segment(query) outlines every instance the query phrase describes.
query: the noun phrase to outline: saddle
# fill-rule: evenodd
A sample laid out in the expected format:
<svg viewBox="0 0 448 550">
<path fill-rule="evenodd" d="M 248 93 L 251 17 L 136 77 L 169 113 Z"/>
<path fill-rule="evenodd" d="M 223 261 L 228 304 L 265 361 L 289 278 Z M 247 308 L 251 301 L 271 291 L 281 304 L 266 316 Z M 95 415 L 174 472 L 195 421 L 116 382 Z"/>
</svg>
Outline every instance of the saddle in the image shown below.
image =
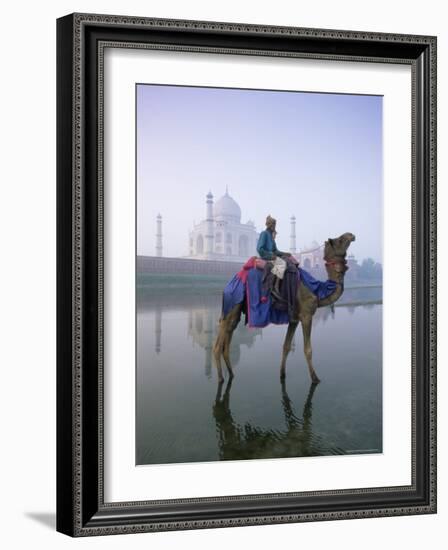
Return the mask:
<svg viewBox="0 0 448 550">
<path fill-rule="evenodd" d="M 263 269 L 262 286 L 263 293 L 270 294 L 272 306 L 276 310 L 287 311 L 290 319 L 295 318 L 296 296 L 299 279 L 298 274 L 298 263 L 286 257 L 285 259 L 287 264 L 283 279 L 279 279 L 272 273 L 273 261 L 266 261 Z"/>
</svg>

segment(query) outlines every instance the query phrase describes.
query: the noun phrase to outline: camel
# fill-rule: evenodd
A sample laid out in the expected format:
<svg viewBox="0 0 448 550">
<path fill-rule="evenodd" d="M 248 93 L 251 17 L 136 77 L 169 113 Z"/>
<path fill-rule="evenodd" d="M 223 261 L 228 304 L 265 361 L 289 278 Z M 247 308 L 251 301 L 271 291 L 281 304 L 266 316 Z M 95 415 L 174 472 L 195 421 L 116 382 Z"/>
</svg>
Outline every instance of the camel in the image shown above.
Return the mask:
<svg viewBox="0 0 448 550">
<path fill-rule="evenodd" d="M 294 317 L 289 320 L 286 336 L 284 341 L 280 369 L 280 379 L 286 379 L 286 362 L 298 324 L 302 324 L 304 351 L 312 384 L 318 384 L 320 380 L 313 366 L 312 357 L 311 334 L 313 316 L 318 308 L 334 304 L 343 295 L 344 285 L 344 276 L 347 269 L 346 254 L 351 243 L 356 239 L 352 233 L 344 233 L 339 237 L 325 241 L 324 248 L 324 258 L 328 279 L 336 283 L 335 291 L 327 297 L 320 300 L 303 284 L 298 284 L 294 313 Z M 223 356 L 230 380 L 234 375 L 229 352 L 233 333 L 240 322 L 243 304 L 241 303 L 235 305 L 227 315 L 220 318 L 217 338 L 213 347 L 213 352 L 217 368 L 219 383 L 224 380 L 221 360 Z"/>
</svg>

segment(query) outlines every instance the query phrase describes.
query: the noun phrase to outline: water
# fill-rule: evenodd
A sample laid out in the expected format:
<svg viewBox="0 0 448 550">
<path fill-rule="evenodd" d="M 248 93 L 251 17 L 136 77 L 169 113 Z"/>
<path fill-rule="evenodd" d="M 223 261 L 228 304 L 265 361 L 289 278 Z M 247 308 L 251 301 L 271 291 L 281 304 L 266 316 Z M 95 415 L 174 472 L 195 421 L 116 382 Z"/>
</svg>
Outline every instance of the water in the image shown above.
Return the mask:
<svg viewBox="0 0 448 550">
<path fill-rule="evenodd" d="M 279 374 L 281 352 L 286 326 L 250 329 L 241 322 L 232 340 L 231 353 L 235 376 L 231 383 L 218 384 L 216 368 L 212 359 L 212 345 L 216 335 L 222 296 L 214 289 L 205 294 L 176 289 L 139 287 L 137 315 L 137 375 L 136 464 L 152 464 L 284 457 L 318 456 L 337 454 L 377 453 L 382 451 L 382 304 L 356 305 L 320 309 L 315 315 L 312 336 L 314 366 L 322 382 L 316 386 L 311 386 L 302 346 L 301 326 L 297 330 L 292 351 L 288 357 L 286 382 L 281 384 Z M 359 304 L 362 299 L 377 302 L 382 290 L 371 289 L 347 291 L 340 301 Z"/>
</svg>

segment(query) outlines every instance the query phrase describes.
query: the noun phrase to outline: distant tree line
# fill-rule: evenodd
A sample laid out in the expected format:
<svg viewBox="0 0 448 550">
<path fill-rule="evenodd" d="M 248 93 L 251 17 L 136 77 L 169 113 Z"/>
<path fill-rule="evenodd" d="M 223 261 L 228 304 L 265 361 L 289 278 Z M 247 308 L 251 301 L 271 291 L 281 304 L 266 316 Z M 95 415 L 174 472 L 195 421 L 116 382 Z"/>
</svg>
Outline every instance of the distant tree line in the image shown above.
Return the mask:
<svg viewBox="0 0 448 550">
<path fill-rule="evenodd" d="M 369 280 L 381 280 L 383 273 L 382 264 L 376 262 L 371 258 L 366 258 L 361 263 L 358 268 L 358 274 L 359 278 Z"/>
</svg>

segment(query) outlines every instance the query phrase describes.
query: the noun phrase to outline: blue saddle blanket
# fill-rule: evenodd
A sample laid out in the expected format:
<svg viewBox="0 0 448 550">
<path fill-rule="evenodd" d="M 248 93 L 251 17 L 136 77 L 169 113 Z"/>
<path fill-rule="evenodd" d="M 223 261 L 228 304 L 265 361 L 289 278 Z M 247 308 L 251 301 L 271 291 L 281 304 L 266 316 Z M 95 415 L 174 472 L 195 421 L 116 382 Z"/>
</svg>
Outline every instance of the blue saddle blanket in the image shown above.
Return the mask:
<svg viewBox="0 0 448 550">
<path fill-rule="evenodd" d="M 234 276 L 227 284 L 223 292 L 222 313 L 224 317 L 228 314 L 235 305 L 243 303 L 246 316 L 246 322 L 250 327 L 257 328 L 264 327 L 270 324 L 285 324 L 289 323 L 289 316 L 288 311 L 279 310 L 272 307 L 272 301 L 269 291 L 264 289 L 262 284 L 263 270 L 254 267 L 245 272 L 241 271 Z M 324 282 L 318 280 L 313 277 L 306 271 L 299 267 L 297 271 L 298 284 L 302 283 L 320 299 L 326 298 L 336 289 L 337 283 L 333 281 L 328 280 Z"/>
</svg>

